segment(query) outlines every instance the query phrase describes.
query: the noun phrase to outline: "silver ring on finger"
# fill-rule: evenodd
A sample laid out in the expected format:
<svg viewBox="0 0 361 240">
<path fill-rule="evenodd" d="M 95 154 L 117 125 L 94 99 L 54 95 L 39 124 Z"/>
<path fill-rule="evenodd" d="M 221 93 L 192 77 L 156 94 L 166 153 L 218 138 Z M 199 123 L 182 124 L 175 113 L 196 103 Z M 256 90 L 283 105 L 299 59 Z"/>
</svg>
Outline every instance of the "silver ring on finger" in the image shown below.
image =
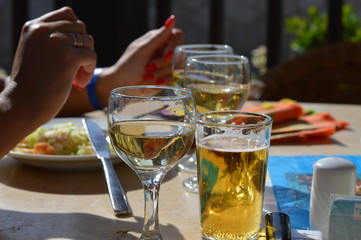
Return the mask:
<svg viewBox="0 0 361 240">
<path fill-rule="evenodd" d="M 71 33 L 70 35 L 72 36 L 73 40 L 73 46 L 76 47 L 82 47 L 83 45 L 83 39 L 81 34 L 77 33 Z"/>
</svg>

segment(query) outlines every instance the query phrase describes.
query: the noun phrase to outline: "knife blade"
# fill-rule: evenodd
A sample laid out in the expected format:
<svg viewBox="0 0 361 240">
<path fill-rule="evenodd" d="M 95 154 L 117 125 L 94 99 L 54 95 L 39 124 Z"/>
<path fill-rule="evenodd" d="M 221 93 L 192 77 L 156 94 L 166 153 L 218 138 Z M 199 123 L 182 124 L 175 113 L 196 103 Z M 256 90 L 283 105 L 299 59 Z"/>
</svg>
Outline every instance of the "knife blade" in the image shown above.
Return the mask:
<svg viewBox="0 0 361 240">
<path fill-rule="evenodd" d="M 132 215 L 132 212 L 123 189 L 119 180 L 115 172 L 110 156 L 108 144 L 104 133 L 102 129 L 93 121 L 85 118 L 81 120 L 88 134 L 90 140 L 98 158 L 101 162 L 103 167 L 109 195 L 114 212 L 117 217 L 121 217 L 128 216 Z"/>
</svg>

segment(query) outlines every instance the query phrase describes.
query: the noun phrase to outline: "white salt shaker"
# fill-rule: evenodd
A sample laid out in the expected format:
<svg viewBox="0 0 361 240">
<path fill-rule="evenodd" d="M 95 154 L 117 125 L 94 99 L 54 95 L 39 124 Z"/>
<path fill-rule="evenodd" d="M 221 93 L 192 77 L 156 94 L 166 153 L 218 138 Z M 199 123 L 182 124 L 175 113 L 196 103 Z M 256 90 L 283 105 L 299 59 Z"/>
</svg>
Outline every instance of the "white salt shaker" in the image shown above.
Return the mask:
<svg viewBox="0 0 361 240">
<path fill-rule="evenodd" d="M 330 211 L 330 203 L 331 205 L 330 196 L 332 194 L 355 195 L 356 189 L 357 174 L 356 167 L 352 162 L 343 158 L 335 157 L 329 157 L 318 160 L 313 167 L 313 176 L 311 192 L 310 207 L 310 223 L 311 229 L 322 231 L 322 240 L 327 240 L 328 238 L 329 217 Z"/>
</svg>

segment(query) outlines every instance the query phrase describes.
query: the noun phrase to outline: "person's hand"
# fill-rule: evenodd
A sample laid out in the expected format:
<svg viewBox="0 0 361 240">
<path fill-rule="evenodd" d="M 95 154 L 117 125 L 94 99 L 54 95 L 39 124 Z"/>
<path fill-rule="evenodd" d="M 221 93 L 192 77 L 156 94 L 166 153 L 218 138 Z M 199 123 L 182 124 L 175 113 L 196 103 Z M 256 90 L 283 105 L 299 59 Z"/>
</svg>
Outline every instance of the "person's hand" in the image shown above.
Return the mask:
<svg viewBox="0 0 361 240">
<path fill-rule="evenodd" d="M 57 114 L 67 99 L 72 88 L 72 82 L 83 88 L 92 77 L 96 64 L 96 55 L 93 49 L 93 38 L 87 34 L 84 23 L 78 20 L 72 9 L 65 7 L 42 16 L 26 23 L 23 28 L 14 60 L 10 78 L 2 83 L 0 91 L 0 137 L 5 140 L 0 149 L 0 159 L 19 142 L 38 127 L 50 120 Z"/>
<path fill-rule="evenodd" d="M 98 101 L 104 108 L 107 105 L 109 97 L 110 91 L 115 88 L 123 86 L 140 85 L 168 84 L 172 79 L 172 71 L 171 67 L 174 48 L 182 43 L 184 39 L 184 33 L 179 29 L 174 28 L 175 24 L 175 19 L 172 15 L 159 29 L 152 30 L 135 40 L 130 44 L 117 62 L 112 66 L 104 68 L 97 78 L 95 88 L 96 92 L 95 94 Z M 59 116 L 69 116 L 91 111 L 96 110 L 91 104 L 86 90 L 80 92 L 73 88 L 71 93 Z"/>
<path fill-rule="evenodd" d="M 179 29 L 174 28 L 175 24 L 175 16 L 170 16 L 162 27 L 158 29 L 152 30 L 132 42 L 127 48 L 116 64 L 111 67 L 104 69 L 104 75 L 108 79 L 105 81 L 113 81 L 115 86 L 139 85 L 148 84 L 166 84 L 170 82 L 172 78 L 171 67 L 173 53 L 175 47 L 183 42 L 184 38 L 184 33 Z"/>
<path fill-rule="evenodd" d="M 47 120 L 56 115 L 64 103 L 68 96 L 73 82 L 81 88 L 85 87 L 92 76 L 96 65 L 96 55 L 94 51 L 94 42 L 92 37 L 87 34 L 85 24 L 78 19 L 71 8 L 65 7 L 58 10 L 51 12 L 31 21 L 27 22 L 23 27 L 17 51 L 15 57 L 11 77 L 17 84 L 15 92 L 25 92 L 24 96 L 19 96 L 13 101 L 19 101 L 18 105 L 22 104 L 26 105 L 29 111 L 33 111 L 33 115 L 37 114 L 42 115 L 43 121 Z"/>
</svg>

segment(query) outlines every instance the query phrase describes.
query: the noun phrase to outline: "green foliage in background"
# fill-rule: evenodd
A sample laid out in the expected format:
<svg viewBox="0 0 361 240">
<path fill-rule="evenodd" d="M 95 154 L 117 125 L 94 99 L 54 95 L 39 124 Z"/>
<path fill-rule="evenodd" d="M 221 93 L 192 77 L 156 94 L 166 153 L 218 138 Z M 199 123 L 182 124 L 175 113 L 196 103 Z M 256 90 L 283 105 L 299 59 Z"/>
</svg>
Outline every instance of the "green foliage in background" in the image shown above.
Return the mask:
<svg viewBox="0 0 361 240">
<path fill-rule="evenodd" d="M 307 9 L 307 17 L 303 18 L 296 16 L 289 18 L 285 20 L 286 28 L 287 32 L 295 35 L 295 38 L 290 44 L 291 49 L 298 53 L 304 52 L 312 48 L 318 47 L 322 46 L 326 44 L 326 39 L 328 27 L 328 14 L 321 14 L 316 7 L 312 6 Z M 345 4 L 342 8 L 342 17 L 343 37 L 343 41 L 348 42 L 357 42 L 361 41 L 361 27 L 360 20 L 351 5 Z"/>
</svg>

